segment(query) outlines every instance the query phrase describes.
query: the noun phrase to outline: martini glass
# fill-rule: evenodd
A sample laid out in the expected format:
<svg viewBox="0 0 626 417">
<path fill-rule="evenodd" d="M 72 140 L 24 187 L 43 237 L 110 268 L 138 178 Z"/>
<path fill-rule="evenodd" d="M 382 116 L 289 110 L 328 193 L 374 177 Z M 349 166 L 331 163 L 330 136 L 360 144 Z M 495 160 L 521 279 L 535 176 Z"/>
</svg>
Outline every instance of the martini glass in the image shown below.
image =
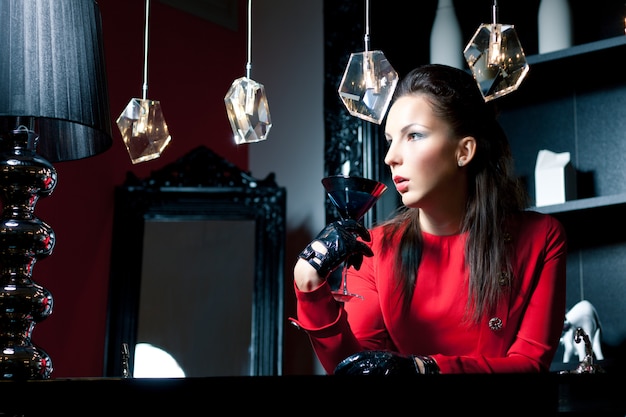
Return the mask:
<svg viewBox="0 0 626 417">
<path fill-rule="evenodd" d="M 323 178 L 322 183 L 331 202 L 337 210 L 342 220 L 353 220 L 360 221 L 366 212 L 376 203 L 379 198 L 386 190 L 387 186 L 380 182 L 367 178 L 343 175 L 336 175 Z M 334 298 L 338 301 L 343 302 L 351 300 L 356 297 L 362 299 L 361 295 L 350 293 L 347 287 L 347 271 L 349 267 L 345 261 L 342 273 L 342 281 L 339 289 L 333 292 Z"/>
</svg>

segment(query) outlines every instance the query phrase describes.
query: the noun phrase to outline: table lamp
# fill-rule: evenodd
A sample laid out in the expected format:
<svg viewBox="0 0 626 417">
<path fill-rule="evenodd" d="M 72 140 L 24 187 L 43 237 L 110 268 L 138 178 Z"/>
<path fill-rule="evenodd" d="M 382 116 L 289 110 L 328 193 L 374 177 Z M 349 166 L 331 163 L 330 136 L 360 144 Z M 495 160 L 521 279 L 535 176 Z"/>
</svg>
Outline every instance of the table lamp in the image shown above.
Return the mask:
<svg viewBox="0 0 626 417">
<path fill-rule="evenodd" d="M 101 16 L 95 0 L 0 0 L 0 144 L 0 198 L 2 205 L 0 220 L 0 380 L 49 379 L 53 369 L 51 358 L 45 351 L 32 343 L 32 333 L 36 324 L 52 314 L 53 298 L 49 291 L 31 280 L 35 263 L 51 254 L 55 243 L 55 235 L 51 227 L 33 215 L 38 198 L 49 196 L 56 185 L 57 175 L 53 163 L 90 157 L 109 149 L 112 143 L 111 126 L 101 31 Z"/>
</svg>

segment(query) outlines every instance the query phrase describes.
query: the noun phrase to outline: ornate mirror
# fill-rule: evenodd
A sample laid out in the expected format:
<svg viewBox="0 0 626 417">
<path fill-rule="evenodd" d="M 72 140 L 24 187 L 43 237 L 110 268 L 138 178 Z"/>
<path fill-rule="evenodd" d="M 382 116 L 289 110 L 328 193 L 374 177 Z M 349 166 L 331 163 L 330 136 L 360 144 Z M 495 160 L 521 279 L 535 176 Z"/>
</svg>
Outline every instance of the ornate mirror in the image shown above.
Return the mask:
<svg viewBox="0 0 626 417">
<path fill-rule="evenodd" d="M 204 377 L 211 376 L 278 375 L 282 373 L 283 319 L 283 273 L 285 230 L 285 189 L 276 185 L 273 174 L 262 180 L 256 179 L 206 148 L 200 147 L 143 180 L 129 174 L 124 184 L 116 188 L 111 260 L 111 269 L 105 352 L 105 376 L 123 376 L 123 345 L 129 346 L 127 369 L 134 377 L 169 376 Z M 164 368 L 171 363 L 176 369 Z"/>
</svg>

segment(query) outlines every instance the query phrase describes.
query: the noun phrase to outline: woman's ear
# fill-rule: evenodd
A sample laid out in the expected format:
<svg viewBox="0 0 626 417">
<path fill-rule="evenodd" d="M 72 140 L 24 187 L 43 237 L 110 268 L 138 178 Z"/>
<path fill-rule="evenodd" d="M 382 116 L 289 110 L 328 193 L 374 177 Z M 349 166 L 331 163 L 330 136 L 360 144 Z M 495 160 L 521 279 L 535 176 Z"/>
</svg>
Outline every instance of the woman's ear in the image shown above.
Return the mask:
<svg viewBox="0 0 626 417">
<path fill-rule="evenodd" d="M 459 166 L 463 166 L 468 164 L 473 158 L 475 154 L 476 150 L 476 142 L 475 138 L 471 136 L 468 136 L 461 139 L 458 144 L 456 155 L 457 160 Z"/>
</svg>

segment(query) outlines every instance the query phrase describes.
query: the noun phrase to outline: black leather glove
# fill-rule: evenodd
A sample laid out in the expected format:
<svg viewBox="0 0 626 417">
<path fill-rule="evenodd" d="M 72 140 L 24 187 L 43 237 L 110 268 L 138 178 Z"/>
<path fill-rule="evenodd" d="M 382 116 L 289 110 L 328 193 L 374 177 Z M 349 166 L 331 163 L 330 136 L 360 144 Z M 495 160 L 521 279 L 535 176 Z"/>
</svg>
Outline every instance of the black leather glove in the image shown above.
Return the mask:
<svg viewBox="0 0 626 417">
<path fill-rule="evenodd" d="M 352 266 L 358 270 L 362 264 L 363 256 L 373 257 L 373 251 L 364 243 L 357 240 L 357 236 L 366 241 L 370 241 L 371 237 L 367 229 L 356 220 L 340 220 L 328 224 L 308 246 L 300 253 L 299 257 L 308 261 L 318 272 L 321 277 L 326 278 L 345 261 L 347 266 Z M 319 241 L 328 251 L 324 254 L 314 250 L 311 245 L 314 241 Z"/>
<path fill-rule="evenodd" d="M 439 369 L 435 361 L 431 358 L 427 356 L 405 355 L 387 351 L 365 351 L 351 355 L 338 364 L 334 372 L 335 375 L 372 375 L 376 376 L 399 375 L 439 374 Z"/>
</svg>

